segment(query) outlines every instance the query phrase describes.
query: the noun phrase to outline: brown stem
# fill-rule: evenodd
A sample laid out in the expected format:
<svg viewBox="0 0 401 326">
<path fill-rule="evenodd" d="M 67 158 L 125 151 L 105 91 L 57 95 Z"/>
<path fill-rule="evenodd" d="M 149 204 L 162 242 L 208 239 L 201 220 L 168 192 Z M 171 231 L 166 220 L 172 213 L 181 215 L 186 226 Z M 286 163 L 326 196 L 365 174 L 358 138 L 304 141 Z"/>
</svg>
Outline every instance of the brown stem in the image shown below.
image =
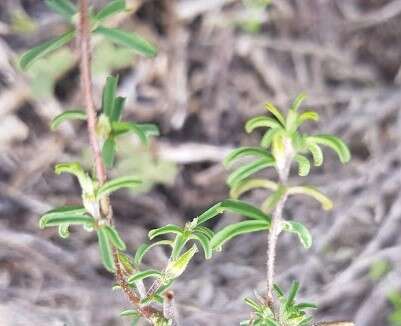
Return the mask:
<svg viewBox="0 0 401 326">
<path fill-rule="evenodd" d="M 100 146 L 97 138 L 96 131 L 97 117 L 95 104 L 93 98 L 92 86 L 91 67 L 90 28 L 88 9 L 88 0 L 80 0 L 80 7 L 79 32 L 80 54 L 80 71 L 83 95 L 84 95 L 87 118 L 87 128 L 96 171 L 97 179 L 101 185 L 107 180 L 107 172 L 101 156 Z M 149 320 L 153 316 L 159 316 L 163 314 L 159 311 L 149 306 L 140 307 L 140 298 L 133 292 L 125 278 L 121 268 L 117 249 L 113 247 L 113 258 L 116 270 L 115 273 L 116 281 L 130 301 L 137 309 L 140 314 L 145 318 Z M 106 217 L 110 224 L 112 224 L 112 210 L 108 198 L 101 201 L 101 209 L 102 217 Z"/>
</svg>

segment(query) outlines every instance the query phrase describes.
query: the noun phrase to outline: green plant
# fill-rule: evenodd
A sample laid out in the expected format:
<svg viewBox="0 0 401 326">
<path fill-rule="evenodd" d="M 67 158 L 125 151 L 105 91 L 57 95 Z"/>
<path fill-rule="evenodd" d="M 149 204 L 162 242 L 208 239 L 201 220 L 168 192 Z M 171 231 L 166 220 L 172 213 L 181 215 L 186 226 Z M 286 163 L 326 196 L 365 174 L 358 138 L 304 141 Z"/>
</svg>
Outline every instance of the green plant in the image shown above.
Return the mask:
<svg viewBox="0 0 401 326">
<path fill-rule="evenodd" d="M 196 218 L 184 226 L 169 225 L 150 231 L 149 235 L 150 239 L 171 234 L 176 238 L 159 240 L 151 244 L 145 244 L 137 248 L 134 256 L 130 255 L 124 242 L 114 224 L 113 212 L 108 195 L 122 188 L 137 188 L 143 182 L 135 176 L 124 176 L 108 180 L 106 169 L 115 166 L 116 139 L 128 133 L 134 133 L 144 145 L 148 144 L 149 138 L 160 133 L 155 125 L 146 123 L 142 124 L 121 120 L 125 98 L 117 96 L 118 78 L 113 76 L 107 78 L 103 92 L 100 114 L 97 114 L 93 98 L 91 80 L 90 41 L 91 33 L 101 35 L 115 43 L 129 48 L 145 56 L 155 56 L 156 50 L 152 45 L 137 35 L 117 29 L 108 28 L 103 26 L 104 21 L 113 15 L 125 10 L 125 0 L 113 0 L 95 14 L 89 13 L 88 0 L 80 0 L 79 13 L 73 3 L 68 0 L 45 0 L 46 4 L 69 21 L 72 25 L 69 31 L 54 39 L 32 49 L 22 55 L 19 64 L 22 69 L 27 69 L 35 62 L 65 45 L 77 35 L 80 46 L 80 72 L 83 96 L 85 100 L 85 110 L 74 110 L 66 111 L 54 118 L 50 129 L 55 130 L 66 120 L 86 120 L 93 160 L 92 173 L 85 171 L 79 162 L 60 163 L 55 166 L 55 174 L 68 173 L 76 177 L 81 188 L 82 206 L 63 206 L 44 213 L 39 220 L 40 228 L 57 227 L 60 237 L 67 238 L 70 234 L 69 230 L 71 226 L 82 226 L 87 232 L 95 232 L 97 236 L 101 260 L 105 268 L 115 274 L 116 284 L 114 288 L 123 291 L 132 305 L 132 309 L 123 311 L 120 315 L 131 317 L 134 323 L 139 318 L 144 318 L 154 325 L 164 326 L 177 324 L 173 305 L 174 297 L 171 288 L 174 281 L 184 272 L 190 261 L 197 252 L 198 247 L 202 249 L 206 258 L 211 258 L 210 240 L 215 234 L 202 224 L 208 220 L 207 216 Z M 143 256 L 156 246 L 166 246 L 170 248 L 170 257 L 166 266 L 159 270 L 148 268 L 142 264 Z"/>
<path fill-rule="evenodd" d="M 260 142 L 260 146 L 254 147 L 243 147 L 233 150 L 224 161 L 225 165 L 229 167 L 240 159 L 251 157 L 256 159 L 241 166 L 229 175 L 227 182 L 230 188 L 230 194 L 238 208 L 238 212 L 249 219 L 230 225 L 217 232 L 211 240 L 212 249 L 220 249 L 224 242 L 238 235 L 251 232 L 269 230 L 268 235 L 266 294 L 264 298 L 258 301 L 247 299 L 254 311 L 254 316 L 244 324 L 259 325 L 307 325 L 311 320 L 305 316 L 304 309 L 314 307 L 310 305 L 295 305 L 295 295 L 298 290 L 298 282 L 294 284 L 287 299 L 278 287 L 274 288 L 274 271 L 276 255 L 276 246 L 279 235 L 282 231 L 294 233 L 305 248 L 309 248 L 312 244 L 312 237 L 306 226 L 299 222 L 282 218 L 285 201 L 292 195 L 307 195 L 319 201 L 325 210 L 331 209 L 333 205 L 330 199 L 314 187 L 308 185 L 298 186 L 291 186 L 288 182 L 291 167 L 293 163 L 297 163 L 299 176 L 309 175 L 311 164 L 306 154 L 310 153 L 315 166 L 322 165 L 324 158 L 320 145 L 327 146 L 336 152 L 341 162 L 346 164 L 350 159 L 350 152 L 343 141 L 333 135 L 309 135 L 299 132 L 300 125 L 309 120 L 316 121 L 320 118 L 317 113 L 312 111 L 299 112 L 299 108 L 305 96 L 300 94 L 293 103 L 286 117 L 271 103 L 266 103 L 266 109 L 273 116 L 258 116 L 251 119 L 246 123 L 245 128 L 248 134 L 258 128 L 267 128 Z M 250 205 L 238 199 L 242 194 L 257 188 L 269 189 L 272 193 L 268 195 L 259 208 Z M 274 168 L 278 175 L 278 182 L 262 178 L 253 178 L 254 174 L 267 168 Z M 215 215 L 220 212 L 215 210 Z M 214 207 L 219 207 L 220 203 Z"/>
<path fill-rule="evenodd" d="M 401 293 L 398 291 L 394 291 L 388 295 L 389 302 L 393 305 L 393 309 L 392 313 L 388 316 L 388 320 L 391 325 L 394 326 L 400 326 L 401 324 Z"/>
</svg>

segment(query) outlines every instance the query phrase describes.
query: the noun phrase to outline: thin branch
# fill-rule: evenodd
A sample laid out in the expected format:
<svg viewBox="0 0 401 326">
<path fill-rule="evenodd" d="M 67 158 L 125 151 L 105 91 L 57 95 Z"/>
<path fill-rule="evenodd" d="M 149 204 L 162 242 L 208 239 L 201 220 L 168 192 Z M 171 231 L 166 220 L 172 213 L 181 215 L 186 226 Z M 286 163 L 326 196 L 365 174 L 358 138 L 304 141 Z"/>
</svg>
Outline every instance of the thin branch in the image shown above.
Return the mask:
<svg viewBox="0 0 401 326">
<path fill-rule="evenodd" d="M 85 100 L 85 104 L 87 116 L 87 126 L 92 153 L 94 158 L 94 162 L 97 179 L 101 185 L 107 180 L 107 173 L 101 155 L 100 147 L 96 133 L 96 126 L 97 120 L 96 109 L 93 98 L 92 86 L 91 69 L 90 32 L 88 9 L 88 0 L 80 0 L 79 38 L 80 48 L 80 70 L 82 86 L 82 90 Z M 115 276 L 117 282 L 131 303 L 137 308 L 139 313 L 145 318 L 149 320 L 152 316 L 163 315 L 160 311 L 148 306 L 140 307 L 140 299 L 130 287 L 124 276 L 119 259 L 117 249 L 113 247 L 113 258 L 115 266 Z M 106 217 L 110 224 L 112 224 L 112 211 L 109 200 L 107 198 L 101 202 L 101 208 L 102 218 Z"/>
</svg>

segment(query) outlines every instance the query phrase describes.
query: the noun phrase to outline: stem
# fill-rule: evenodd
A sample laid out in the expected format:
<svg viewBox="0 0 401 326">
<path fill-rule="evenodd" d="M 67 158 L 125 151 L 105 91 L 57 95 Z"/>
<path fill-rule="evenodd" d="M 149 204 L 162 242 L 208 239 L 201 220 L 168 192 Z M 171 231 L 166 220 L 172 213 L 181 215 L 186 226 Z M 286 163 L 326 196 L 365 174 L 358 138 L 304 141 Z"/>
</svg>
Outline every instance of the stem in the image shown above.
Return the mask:
<svg viewBox="0 0 401 326">
<path fill-rule="evenodd" d="M 273 295 L 274 275 L 277 242 L 280 231 L 281 233 L 282 215 L 283 209 L 288 196 L 285 192 L 276 205 L 272 215 L 272 223 L 270 231 L 268 234 L 268 238 L 267 259 L 266 264 L 267 272 L 266 270 L 267 279 L 266 296 L 267 304 L 275 314 Z M 285 151 L 282 163 L 283 164 L 277 167 L 279 176 L 279 187 L 281 186 L 286 187 L 287 182 L 293 157 L 292 143 L 286 141 L 285 147 Z"/>
<path fill-rule="evenodd" d="M 100 146 L 97 138 L 96 131 L 97 118 L 96 109 L 93 98 L 92 85 L 91 64 L 90 31 L 88 9 L 88 0 L 80 0 L 80 7 L 79 32 L 80 54 L 80 71 L 83 95 L 85 100 L 85 104 L 87 117 L 87 128 L 89 136 L 90 145 L 93 156 L 97 179 L 101 186 L 107 179 L 107 172 L 101 156 Z M 117 284 L 121 287 L 123 291 L 129 300 L 137 309 L 140 314 L 145 318 L 149 320 L 154 316 L 162 316 L 162 312 L 148 306 L 140 307 L 140 299 L 134 291 L 130 287 L 123 274 L 118 255 L 118 250 L 113 247 L 113 258 L 115 266 L 115 276 Z M 112 223 L 112 209 L 108 198 L 101 201 L 101 214 L 100 218 L 106 218 L 111 225 Z"/>
</svg>

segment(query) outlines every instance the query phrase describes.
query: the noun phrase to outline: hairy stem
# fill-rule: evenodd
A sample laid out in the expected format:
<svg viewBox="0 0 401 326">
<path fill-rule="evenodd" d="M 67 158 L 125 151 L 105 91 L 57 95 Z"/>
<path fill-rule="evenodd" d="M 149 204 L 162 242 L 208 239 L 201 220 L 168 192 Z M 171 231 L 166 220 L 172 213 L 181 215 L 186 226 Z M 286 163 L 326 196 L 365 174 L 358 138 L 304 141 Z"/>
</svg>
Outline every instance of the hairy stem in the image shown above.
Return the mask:
<svg viewBox="0 0 401 326">
<path fill-rule="evenodd" d="M 267 278 L 266 291 L 266 295 L 267 305 L 275 312 L 273 296 L 274 274 L 277 242 L 280 231 L 281 233 L 282 214 L 284 206 L 288 196 L 285 192 L 279 200 L 276 205 L 272 215 L 272 223 L 271 228 L 268 234 L 268 246 L 267 250 L 266 273 Z M 279 180 L 279 187 L 281 186 L 286 187 L 287 182 L 293 157 L 292 143 L 288 142 L 285 145 L 286 148 L 282 163 L 278 168 Z"/>
<path fill-rule="evenodd" d="M 85 104 L 87 117 L 87 128 L 89 136 L 90 146 L 92 151 L 97 178 L 99 183 L 102 184 L 107 180 L 107 172 L 101 156 L 100 146 L 97 138 L 96 131 L 97 117 L 95 104 L 93 98 L 92 86 L 91 63 L 90 34 L 90 27 L 88 9 L 88 0 L 80 0 L 80 7 L 79 32 L 80 54 L 80 71 L 83 95 L 85 100 Z M 161 312 L 151 307 L 146 306 L 144 307 L 140 306 L 140 299 L 134 291 L 130 287 L 124 276 L 119 259 L 117 249 L 113 247 L 113 258 L 115 266 L 115 275 L 116 281 L 132 304 L 136 307 L 143 317 L 149 320 L 153 316 L 162 315 Z M 96 218 L 107 218 L 108 222 L 112 225 L 112 210 L 108 198 L 101 201 L 101 215 Z"/>
</svg>

